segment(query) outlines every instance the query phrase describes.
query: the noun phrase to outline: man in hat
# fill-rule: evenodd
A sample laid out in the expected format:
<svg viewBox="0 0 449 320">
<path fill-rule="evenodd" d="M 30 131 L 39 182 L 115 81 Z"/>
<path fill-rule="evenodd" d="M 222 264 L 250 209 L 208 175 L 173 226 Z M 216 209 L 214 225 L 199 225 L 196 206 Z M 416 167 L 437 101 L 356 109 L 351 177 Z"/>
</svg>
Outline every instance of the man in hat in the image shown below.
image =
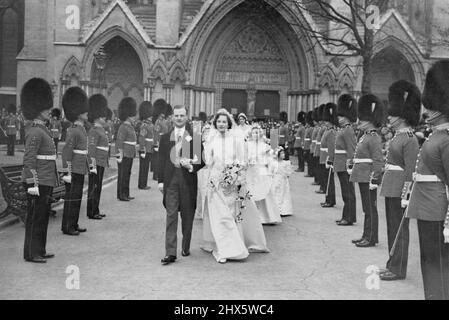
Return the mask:
<svg viewBox="0 0 449 320">
<path fill-rule="evenodd" d="M 298 122 L 296 130 L 295 140 L 294 145 L 294 149 L 296 150 L 298 157 L 298 167 L 297 172 L 304 172 L 305 163 L 304 156 L 305 135 L 306 131 L 305 122 L 305 115 L 307 115 L 303 112 L 299 112 L 297 118 Z"/>
<path fill-rule="evenodd" d="M 18 118 L 16 114 L 16 107 L 17 106 L 10 104 L 7 110 L 8 114 L 5 118 L 4 123 L 4 130 L 6 134 L 7 138 L 7 156 L 14 156 L 15 152 L 15 146 L 16 138 L 19 127 L 19 122 Z"/>
<path fill-rule="evenodd" d="M 304 138 L 304 160 L 306 164 L 307 162 L 307 173 L 306 177 L 309 178 L 313 177 L 313 166 L 312 162 L 311 153 L 312 137 L 314 129 L 313 117 L 313 113 L 314 112 L 310 111 L 306 114 L 305 120 L 306 122 Z"/>
<path fill-rule="evenodd" d="M 368 94 L 360 98 L 358 106 L 358 128 L 363 134 L 356 148 L 353 161 L 354 165 L 351 176 L 350 181 L 359 184 L 363 210 L 365 215 L 364 227 L 364 231 L 361 238 L 353 241 L 356 246 L 362 248 L 375 247 L 378 243 L 378 222 L 377 199 L 377 188 L 381 181 L 381 177 L 384 163 L 382 149 L 382 142 L 378 132 L 384 120 L 383 106 L 379 99 L 374 95 Z"/>
<path fill-rule="evenodd" d="M 323 104 L 319 106 L 317 113 L 318 123 L 319 125 L 316 137 L 316 145 L 314 153 L 316 169 L 316 173 L 318 177 L 318 182 L 320 189 L 314 192 L 318 194 L 326 194 L 326 188 L 325 184 L 327 183 L 327 177 L 325 174 L 325 165 L 320 163 L 320 158 L 322 138 L 324 134 L 327 129 L 323 121 L 323 114 L 326 106 L 327 105 Z"/>
<path fill-rule="evenodd" d="M 107 216 L 100 213 L 99 205 L 101 197 L 105 168 L 109 167 L 109 139 L 106 132 L 105 127 L 109 109 L 107 100 L 102 94 L 95 94 L 89 98 L 89 103 L 88 120 L 92 125 L 92 126 L 88 134 L 88 155 L 91 162 L 89 177 L 88 191 L 87 212 L 87 218 L 94 220 L 100 220 Z"/>
<path fill-rule="evenodd" d="M 336 222 L 338 226 L 351 226 L 357 222 L 356 211 L 356 200 L 354 184 L 350 180 L 350 176 L 347 169 L 348 160 L 353 160 L 355 149 L 357 144 L 356 137 L 353 127 L 353 123 L 357 121 L 357 102 L 351 95 L 345 94 L 339 98 L 337 108 L 337 113 L 339 125 L 339 129 L 337 133 L 333 163 L 334 171 L 336 172 L 340 182 L 342 197 L 344 204 L 342 215 L 342 218 Z"/>
<path fill-rule="evenodd" d="M 58 153 L 58 144 L 62 134 L 61 109 L 55 108 L 51 110 L 51 118 L 49 122 L 49 128 L 53 138 L 55 145 L 57 155 Z"/>
<path fill-rule="evenodd" d="M 448 101 L 449 93 L 449 61 L 439 61 L 432 66 L 427 74 L 422 100 L 428 118 L 427 122 L 431 125 L 433 132 L 422 146 L 414 176 L 414 183 L 408 208 L 408 218 L 418 219 L 418 229 L 421 260 L 421 269 L 426 300 L 449 300 L 449 209 L 448 205 L 449 189 L 449 109 Z"/>
<path fill-rule="evenodd" d="M 389 254 L 392 247 L 399 229 L 404 213 L 405 208 L 401 204 L 401 199 L 404 188 L 407 189 L 412 183 L 412 176 L 414 171 L 419 150 L 419 142 L 413 131 L 412 127 L 416 127 L 419 123 L 421 106 L 421 95 L 419 90 L 415 85 L 404 80 L 393 83 L 389 90 L 389 96 L 388 119 L 390 127 L 395 131 L 395 135 L 391 140 L 387 151 L 385 173 L 383 179 L 380 193 L 385 199 L 385 204 L 387 224 L 388 246 Z M 387 268 L 380 275 L 381 280 L 392 281 L 406 278 L 408 258 L 409 232 L 409 220 L 405 219 L 401 230 L 399 236 L 396 248 L 393 254 L 387 263 Z"/>
<path fill-rule="evenodd" d="M 151 157 L 153 152 L 154 140 L 154 126 L 152 122 L 152 115 L 153 111 L 151 102 L 145 101 L 140 105 L 139 110 L 139 114 L 142 124 L 140 128 L 139 137 L 140 156 L 139 159 L 139 173 L 138 188 L 141 190 L 148 190 L 152 188 L 148 186 L 148 177 Z"/>
<path fill-rule="evenodd" d="M 133 125 L 136 119 L 137 111 L 137 105 L 135 100 L 130 97 L 126 97 L 120 102 L 118 112 L 120 121 L 122 122 L 120 126 L 117 134 L 116 149 L 118 168 L 117 195 L 118 200 L 128 202 L 136 198 L 130 196 L 130 179 L 133 162 L 136 155 L 137 138 L 135 130 Z"/>
<path fill-rule="evenodd" d="M 283 160 L 289 161 L 288 142 L 290 141 L 290 137 L 288 125 L 288 116 L 286 112 L 281 112 L 279 122 L 280 122 L 279 133 L 279 146 L 281 146 L 286 150 L 285 155 L 285 159 Z"/>
<path fill-rule="evenodd" d="M 56 150 L 51 135 L 44 122 L 50 119 L 50 110 L 53 106 L 53 95 L 50 85 L 43 79 L 34 78 L 28 81 L 22 89 L 20 98 L 22 106 L 22 110 L 24 118 L 32 123 L 27 132 L 26 136 L 22 178 L 27 190 L 27 216 L 25 226 L 24 259 L 29 262 L 38 263 L 46 263 L 47 259 L 55 257 L 46 251 L 47 231 L 49 219 L 50 205 L 50 200 L 54 187 L 59 185 L 56 162 Z"/>
<path fill-rule="evenodd" d="M 67 131 L 65 145 L 62 152 L 62 165 L 67 174 L 63 179 L 66 184 L 66 188 L 62 225 L 62 230 L 63 234 L 71 236 L 78 236 L 79 234 L 87 231 L 87 229 L 79 227 L 78 223 L 82 199 L 85 176 L 89 171 L 89 162 L 87 146 L 88 136 L 85 127 L 85 122 L 87 121 L 88 109 L 88 98 L 84 91 L 78 87 L 72 87 L 67 90 L 63 96 L 62 103 L 66 119 L 73 124 Z"/>
<path fill-rule="evenodd" d="M 323 112 L 323 125 L 326 129 L 321 139 L 320 158 L 320 166 L 324 166 L 323 173 L 324 190 L 326 190 L 326 195 L 325 202 L 320 204 L 324 208 L 331 208 L 336 205 L 335 186 L 335 178 L 333 164 L 335 149 L 335 144 L 336 134 L 335 127 L 337 124 L 337 106 L 333 103 L 329 103 L 325 105 Z"/>
</svg>

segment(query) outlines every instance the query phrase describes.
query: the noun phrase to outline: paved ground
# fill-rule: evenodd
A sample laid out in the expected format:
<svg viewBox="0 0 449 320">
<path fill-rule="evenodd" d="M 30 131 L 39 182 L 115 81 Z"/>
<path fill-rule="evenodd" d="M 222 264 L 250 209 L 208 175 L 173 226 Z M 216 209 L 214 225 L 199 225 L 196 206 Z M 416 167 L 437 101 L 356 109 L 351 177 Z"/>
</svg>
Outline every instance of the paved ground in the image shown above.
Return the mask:
<svg viewBox="0 0 449 320">
<path fill-rule="evenodd" d="M 381 283 L 378 290 L 367 290 L 366 282 L 370 275 L 365 272 L 370 265 L 383 267 L 387 259 L 385 217 L 383 199 L 379 200 L 380 216 L 380 244 L 377 248 L 359 249 L 351 244 L 351 240 L 361 236 L 362 224 L 349 228 L 337 228 L 334 221 L 341 216 L 341 199 L 336 209 L 324 210 L 318 206 L 323 197 L 315 194 L 310 180 L 297 173 L 291 179 L 295 216 L 286 219 L 282 225 L 264 228 L 271 252 L 268 254 L 252 254 L 246 262 L 217 264 L 212 256 L 200 250 L 201 230 L 202 221 L 195 220 L 191 258 L 180 258 L 177 263 L 166 267 L 159 265 L 164 253 L 164 238 L 165 214 L 161 204 L 161 197 L 153 181 L 151 191 L 137 191 L 136 173 L 139 167 L 134 163 L 131 194 L 138 198 L 130 203 L 117 202 L 115 198 L 115 183 L 106 187 L 102 200 L 102 209 L 108 216 L 104 221 L 90 221 L 85 218 L 85 201 L 82 208 L 81 226 L 88 228 L 88 233 L 76 238 L 63 236 L 60 231 L 61 215 L 51 220 L 48 235 L 48 250 L 56 254 L 56 258 L 45 265 L 26 264 L 22 258 L 24 230 L 23 225 L 16 225 L 0 231 L 0 299 L 232 299 L 387 299 L 423 299 L 416 223 L 412 221 L 408 280 L 391 283 Z M 80 271 L 80 290 L 70 290 L 66 288 L 67 266 L 77 266 Z M 359 203 L 359 222 L 363 221 Z"/>
</svg>

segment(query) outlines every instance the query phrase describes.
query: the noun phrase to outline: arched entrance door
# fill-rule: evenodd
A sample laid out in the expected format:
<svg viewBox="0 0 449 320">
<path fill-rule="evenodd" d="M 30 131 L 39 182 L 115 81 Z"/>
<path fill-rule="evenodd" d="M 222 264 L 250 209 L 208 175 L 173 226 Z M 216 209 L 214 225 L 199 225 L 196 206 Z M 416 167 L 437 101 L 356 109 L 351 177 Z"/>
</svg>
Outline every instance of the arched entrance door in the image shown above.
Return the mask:
<svg viewBox="0 0 449 320">
<path fill-rule="evenodd" d="M 414 73 L 411 65 L 402 53 L 392 47 L 387 47 L 381 51 L 374 57 L 372 67 L 372 92 L 385 102 L 388 102 L 388 95 L 389 87 L 395 82 L 399 80 L 406 80 L 412 83 L 416 83 Z"/>
<path fill-rule="evenodd" d="M 99 72 L 94 61 L 92 69 L 92 74 L 91 79 L 98 86 L 102 86 L 106 88 L 106 94 L 110 108 L 117 111 L 120 101 L 125 97 L 133 97 L 139 105 L 144 100 L 143 73 L 143 68 L 139 57 L 131 45 L 121 37 L 117 36 L 108 41 L 103 47 L 107 55 L 107 60 L 105 68 L 103 72 Z"/>
</svg>

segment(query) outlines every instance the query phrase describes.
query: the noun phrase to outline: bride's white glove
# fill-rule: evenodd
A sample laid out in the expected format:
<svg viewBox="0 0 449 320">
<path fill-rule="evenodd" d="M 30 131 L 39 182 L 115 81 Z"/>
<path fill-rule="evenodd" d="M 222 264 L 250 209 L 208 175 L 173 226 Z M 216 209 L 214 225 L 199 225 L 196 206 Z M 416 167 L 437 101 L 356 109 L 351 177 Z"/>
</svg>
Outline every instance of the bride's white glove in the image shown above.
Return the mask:
<svg viewBox="0 0 449 320">
<path fill-rule="evenodd" d="M 39 193 L 39 188 L 37 187 L 31 187 L 33 188 L 28 188 L 27 192 L 29 192 L 27 193 L 33 196 L 37 196 L 41 195 Z"/>
<path fill-rule="evenodd" d="M 449 242 L 449 228 L 447 227 L 446 227 L 443 232 L 444 238 L 445 239 L 444 243 L 448 244 Z"/>
<path fill-rule="evenodd" d="M 158 186 L 159 191 L 162 193 L 164 192 L 164 184 L 163 183 L 159 183 Z"/>
</svg>

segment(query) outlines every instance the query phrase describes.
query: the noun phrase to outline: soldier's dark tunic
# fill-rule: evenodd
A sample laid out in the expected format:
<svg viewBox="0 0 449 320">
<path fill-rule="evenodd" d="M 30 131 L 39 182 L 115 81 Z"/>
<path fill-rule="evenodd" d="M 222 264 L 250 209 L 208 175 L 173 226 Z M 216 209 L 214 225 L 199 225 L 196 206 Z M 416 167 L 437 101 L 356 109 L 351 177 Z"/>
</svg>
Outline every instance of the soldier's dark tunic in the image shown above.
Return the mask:
<svg viewBox="0 0 449 320">
<path fill-rule="evenodd" d="M 144 121 L 140 129 L 139 138 L 140 153 L 139 162 L 139 173 L 138 188 L 143 189 L 147 188 L 148 184 L 148 177 L 150 165 L 151 158 L 153 153 L 154 141 L 154 127 L 152 123 L 148 121 Z M 143 159 L 142 155 L 145 155 Z"/>
<path fill-rule="evenodd" d="M 56 150 L 50 133 L 42 121 L 35 121 L 27 131 L 25 140 L 25 152 L 23 160 L 24 169 L 23 167 L 22 179 L 27 189 L 37 185 L 39 189 L 39 196 L 33 196 L 27 193 L 27 214 L 25 227 L 24 260 L 30 260 L 37 257 L 42 257 L 46 255 L 47 228 L 48 228 L 50 205 L 50 200 L 53 190 L 58 184 L 58 179 L 56 161 Z"/>
<path fill-rule="evenodd" d="M 398 131 L 390 142 L 388 149 L 386 160 L 385 172 L 382 183 L 380 195 L 385 197 L 386 218 L 387 222 L 388 248 L 390 252 L 396 237 L 405 210 L 401 206 L 401 196 L 406 182 L 412 183 L 412 175 L 414 171 L 417 158 L 419 151 L 419 145 L 418 140 L 414 133 L 409 129 Z M 406 278 L 408 259 L 409 235 L 409 220 L 405 219 L 396 248 L 395 253 L 388 261 L 386 267 L 389 271 L 402 278 Z"/>
<path fill-rule="evenodd" d="M 311 147 L 312 141 L 313 127 L 309 125 L 306 125 L 304 139 L 304 160 L 306 164 L 307 162 L 307 176 L 312 178 L 313 174 L 313 168 L 311 156 Z"/>
<path fill-rule="evenodd" d="M 14 156 L 15 152 L 15 144 L 17 132 L 18 131 L 19 123 L 17 116 L 13 115 L 8 115 L 5 119 L 5 130 L 7 137 L 8 141 L 7 148 L 7 155 L 10 156 Z"/>
<path fill-rule="evenodd" d="M 421 266 L 426 300 L 449 300 L 449 244 L 445 244 L 443 234 L 444 226 L 448 213 L 448 198 L 447 189 L 449 185 L 449 123 L 434 130 L 422 147 L 417 163 L 412 194 L 410 200 L 408 211 L 409 218 L 418 220 L 418 226 L 421 260 Z"/>
<path fill-rule="evenodd" d="M 89 170 L 89 163 L 87 146 L 88 142 L 88 138 L 87 133 L 82 122 L 77 121 L 67 131 L 66 142 L 62 152 L 62 160 L 63 170 L 69 172 L 69 164 L 71 167 L 71 173 L 72 179 L 71 184 L 66 184 L 66 189 L 64 205 L 64 209 L 62 223 L 62 229 L 63 233 L 73 233 L 79 229 L 78 221 L 83 194 L 84 179 Z"/>
<path fill-rule="evenodd" d="M 362 205 L 365 216 L 363 238 L 372 244 L 378 244 L 378 222 L 377 199 L 377 189 L 370 190 L 370 180 L 376 184 L 380 183 L 384 163 L 382 151 L 382 146 L 381 139 L 376 130 L 373 130 L 365 133 L 361 138 L 356 148 L 354 159 L 354 166 L 350 181 L 359 185 L 362 201 Z"/>
<path fill-rule="evenodd" d="M 327 176 L 325 177 L 325 165 L 320 163 L 321 145 L 322 138 L 327 128 L 323 126 L 320 126 L 316 138 L 316 146 L 314 154 L 316 165 L 316 170 L 318 177 L 318 182 L 320 185 L 320 190 L 325 193 L 325 183 L 327 183 Z"/>
<path fill-rule="evenodd" d="M 305 163 L 304 156 L 304 149 L 305 137 L 306 129 L 301 123 L 300 126 L 297 130 L 295 137 L 294 148 L 297 152 L 298 156 L 298 171 L 303 172 L 304 170 Z"/>
<path fill-rule="evenodd" d="M 315 155 L 315 151 L 317 147 L 317 136 L 320 130 L 320 126 L 315 126 L 312 131 L 311 138 L 312 140 L 310 150 L 310 157 L 312 165 L 313 171 L 314 181 L 317 185 L 318 181 L 319 178 L 318 173 L 317 163 Z"/>
<path fill-rule="evenodd" d="M 347 125 L 347 126 L 338 130 L 336 137 L 334 158 L 331 160 L 334 166 L 334 170 L 337 174 L 339 178 L 344 205 L 341 219 L 349 223 L 356 223 L 356 201 L 354 184 L 350 181 L 350 177 L 347 170 L 347 162 L 349 159 L 353 159 L 357 143 L 355 133 L 351 125 Z"/>
<path fill-rule="evenodd" d="M 130 181 L 131 171 L 134 159 L 136 155 L 136 151 L 137 141 L 136 133 L 133 127 L 130 122 L 126 121 L 120 125 L 117 135 L 116 146 L 116 153 L 118 154 L 120 149 L 122 150 L 123 156 L 122 163 L 118 163 L 118 171 L 117 194 L 117 198 L 120 200 L 127 200 L 130 196 Z"/>
<path fill-rule="evenodd" d="M 88 197 L 87 208 L 87 216 L 90 218 L 100 214 L 99 206 L 102 190 L 105 168 L 109 167 L 109 139 L 104 127 L 96 123 L 90 130 L 88 136 L 88 155 L 90 160 L 94 159 L 96 167 L 97 173 L 89 173 Z"/>
<path fill-rule="evenodd" d="M 331 169 L 326 169 L 326 160 L 334 157 L 335 149 L 335 145 L 336 133 L 334 127 L 328 127 L 325 131 L 321 140 L 320 153 L 320 165 L 322 166 L 324 182 L 323 186 L 323 190 L 327 191 L 325 203 L 331 205 L 336 205 L 335 186 L 335 180 L 334 171 Z"/>
</svg>

